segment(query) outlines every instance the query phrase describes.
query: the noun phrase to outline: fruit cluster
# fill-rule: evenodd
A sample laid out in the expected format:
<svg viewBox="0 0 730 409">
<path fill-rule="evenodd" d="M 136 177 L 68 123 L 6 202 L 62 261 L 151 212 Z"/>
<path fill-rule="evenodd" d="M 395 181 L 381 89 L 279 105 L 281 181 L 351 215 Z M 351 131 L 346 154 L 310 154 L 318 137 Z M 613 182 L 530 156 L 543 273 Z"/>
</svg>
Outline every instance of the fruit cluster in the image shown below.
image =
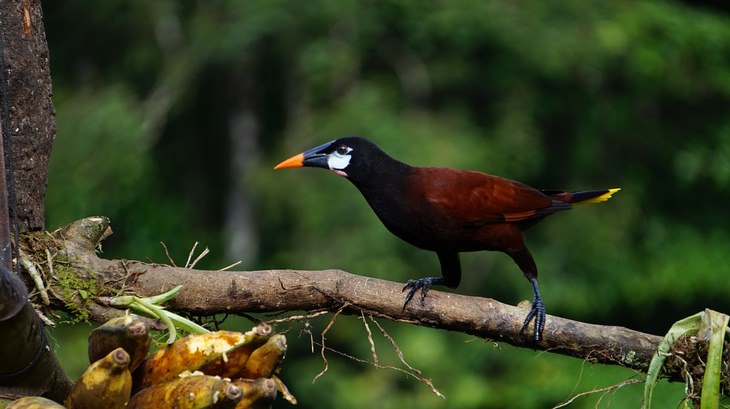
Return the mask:
<svg viewBox="0 0 730 409">
<path fill-rule="evenodd" d="M 268 408 L 279 392 L 292 403 L 296 401 L 276 375 L 287 348 L 285 335 L 273 334 L 270 324 L 261 324 L 246 332 L 222 331 L 189 335 L 149 355 L 151 342 L 147 324 L 134 314 L 113 319 L 92 331 L 89 337 L 88 353 L 91 364 L 78 381 L 64 402 L 64 406 L 36 397 L 22 398 L 11 403 L 7 408 L 54 408 L 65 407 L 69 409 L 106 408 L 110 409 L 135 408 L 250 408 Z"/>
</svg>

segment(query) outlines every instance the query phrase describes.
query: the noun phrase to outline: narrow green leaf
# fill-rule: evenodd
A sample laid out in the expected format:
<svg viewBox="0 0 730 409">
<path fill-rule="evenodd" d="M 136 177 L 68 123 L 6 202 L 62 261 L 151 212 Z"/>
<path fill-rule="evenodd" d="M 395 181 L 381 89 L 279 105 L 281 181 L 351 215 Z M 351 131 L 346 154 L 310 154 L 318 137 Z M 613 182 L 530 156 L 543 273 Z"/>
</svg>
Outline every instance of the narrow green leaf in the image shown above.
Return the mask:
<svg viewBox="0 0 730 409">
<path fill-rule="evenodd" d="M 168 344 L 174 342 L 177 336 L 177 327 L 189 333 L 194 333 L 198 334 L 211 332 L 209 330 L 191 321 L 172 312 L 167 311 L 164 307 L 158 305 L 173 298 L 181 290 L 182 284 L 163 294 L 151 297 L 142 298 L 134 296 L 122 296 L 116 297 L 111 300 L 110 304 L 116 307 L 121 307 L 128 308 L 136 312 L 162 321 L 168 328 L 169 333 L 168 340 Z"/>
<path fill-rule="evenodd" d="M 704 311 L 678 321 L 673 324 L 663 339 L 650 363 L 645 383 L 643 409 L 650 409 L 654 389 L 658 380 L 658 378 L 671 346 L 676 340 L 682 336 L 697 333 L 701 324 Z"/>
<path fill-rule="evenodd" d="M 177 314 L 172 312 L 166 311 L 166 313 L 169 317 L 175 324 L 178 328 L 189 333 L 194 334 L 201 334 L 208 333 L 211 331 L 193 322 Z"/>
<path fill-rule="evenodd" d="M 709 328 L 710 332 L 709 344 L 705 372 L 703 378 L 701 397 L 701 409 L 713 409 L 719 407 L 720 399 L 720 384 L 722 361 L 722 354 L 725 335 L 728 325 L 729 316 L 706 308 L 703 320 L 705 325 Z"/>
<path fill-rule="evenodd" d="M 166 311 L 160 307 L 150 303 L 143 299 L 137 298 L 136 302 L 150 310 L 154 313 L 156 317 L 160 319 L 168 328 L 168 339 L 167 343 L 172 344 L 175 340 L 177 336 L 177 331 L 174 324 L 168 315 Z"/>
<path fill-rule="evenodd" d="M 176 296 L 182 288 L 182 285 L 179 285 L 164 293 L 155 296 L 149 297 L 144 298 L 147 302 L 152 304 L 159 305 L 165 302 L 170 300 Z"/>
</svg>

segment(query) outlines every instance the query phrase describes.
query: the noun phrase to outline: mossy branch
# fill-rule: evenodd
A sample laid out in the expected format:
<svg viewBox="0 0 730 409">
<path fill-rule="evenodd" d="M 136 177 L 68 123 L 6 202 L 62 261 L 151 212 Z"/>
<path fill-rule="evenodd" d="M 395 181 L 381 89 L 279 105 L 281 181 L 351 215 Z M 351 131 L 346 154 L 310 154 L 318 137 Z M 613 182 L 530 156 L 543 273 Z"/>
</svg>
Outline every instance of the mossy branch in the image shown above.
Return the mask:
<svg viewBox="0 0 730 409">
<path fill-rule="evenodd" d="M 76 302 L 82 301 L 94 320 L 104 321 L 115 311 L 109 304 L 112 297 L 129 293 L 139 297 L 151 297 L 182 285 L 180 293 L 166 305 L 169 310 L 202 316 L 224 313 L 240 314 L 297 311 L 340 311 L 345 314 L 369 315 L 394 321 L 460 332 L 516 346 L 573 356 L 590 362 L 617 365 L 646 373 L 661 341 L 661 337 L 621 327 L 590 324 L 548 315 L 542 342 L 535 344 L 529 331 L 520 333 L 521 326 L 526 310 L 489 299 L 431 290 L 424 306 L 414 303 L 403 309 L 401 288 L 403 284 L 348 273 L 340 270 L 308 271 L 296 270 L 226 271 L 206 271 L 126 260 L 109 260 L 98 257 L 95 251 L 100 241 L 110 233 L 108 218 L 94 217 L 75 222 L 53 233 L 55 253 L 82 275 L 93 274 L 96 285 L 95 298 L 86 300 L 76 297 Z M 703 373 L 706 345 L 700 340 L 687 340 L 676 345 L 674 355 L 681 356 L 681 362 L 669 358 L 661 376 L 683 381 L 688 373 Z M 66 305 L 70 300 L 57 300 L 56 305 Z M 56 297 L 64 291 L 50 291 Z M 727 374 L 723 372 L 723 380 L 727 382 Z M 726 350 L 724 362 L 728 362 Z"/>
</svg>

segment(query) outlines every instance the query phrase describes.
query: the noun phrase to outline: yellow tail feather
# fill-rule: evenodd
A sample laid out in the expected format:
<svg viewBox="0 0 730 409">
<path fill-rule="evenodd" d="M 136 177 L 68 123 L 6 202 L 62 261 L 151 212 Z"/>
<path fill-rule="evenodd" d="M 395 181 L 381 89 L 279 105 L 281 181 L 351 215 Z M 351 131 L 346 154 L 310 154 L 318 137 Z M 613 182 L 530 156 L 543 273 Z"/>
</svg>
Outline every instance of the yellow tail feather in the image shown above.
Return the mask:
<svg viewBox="0 0 730 409">
<path fill-rule="evenodd" d="M 614 193 L 618 192 L 622 188 L 611 188 L 613 189 L 608 189 L 608 192 L 604 194 L 594 198 L 579 202 L 575 203 L 572 204 L 576 205 L 579 205 L 597 203 L 603 202 L 611 198 Z"/>
</svg>

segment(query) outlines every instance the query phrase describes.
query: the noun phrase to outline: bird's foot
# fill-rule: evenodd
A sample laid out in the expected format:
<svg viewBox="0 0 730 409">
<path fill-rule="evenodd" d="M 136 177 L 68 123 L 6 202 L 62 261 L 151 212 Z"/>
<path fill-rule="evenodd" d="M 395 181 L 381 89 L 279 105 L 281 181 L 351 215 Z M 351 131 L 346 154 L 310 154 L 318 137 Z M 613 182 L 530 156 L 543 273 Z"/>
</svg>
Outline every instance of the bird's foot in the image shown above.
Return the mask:
<svg viewBox="0 0 730 409">
<path fill-rule="evenodd" d="M 522 333 L 528 326 L 531 320 L 535 317 L 535 324 L 534 341 L 539 342 L 541 341 L 545 323 L 546 317 L 546 310 L 542 298 L 537 294 L 533 299 L 531 309 L 524 321 L 522 327 L 520 331 Z"/>
<path fill-rule="evenodd" d="M 421 289 L 420 303 L 423 307 L 426 295 L 428 291 L 434 282 L 441 279 L 438 277 L 426 277 L 418 279 L 409 279 L 404 286 L 402 290 L 410 289 L 406 296 L 403 308 L 404 310 L 413 297 L 415 293 L 419 289 Z"/>
</svg>

